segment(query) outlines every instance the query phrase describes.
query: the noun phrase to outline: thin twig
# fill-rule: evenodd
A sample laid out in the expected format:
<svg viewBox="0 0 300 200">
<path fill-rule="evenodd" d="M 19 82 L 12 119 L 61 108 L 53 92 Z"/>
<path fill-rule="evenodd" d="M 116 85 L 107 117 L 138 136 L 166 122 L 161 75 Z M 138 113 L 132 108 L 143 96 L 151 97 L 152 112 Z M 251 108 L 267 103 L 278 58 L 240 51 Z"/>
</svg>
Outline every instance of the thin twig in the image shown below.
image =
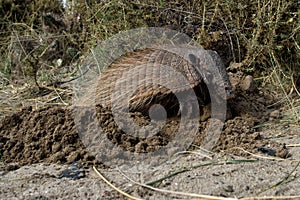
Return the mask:
<svg viewBox="0 0 300 200">
<path fill-rule="evenodd" d="M 298 95 L 299 96 L 300 96 L 300 92 L 298 90 L 296 85 L 294 81 L 294 79 L 292 76 L 291 80 L 293 87 L 291 88 L 295 88 L 294 89 Z"/>
<path fill-rule="evenodd" d="M 142 199 L 132 196 L 129 194 L 121 190 L 108 181 L 96 168 L 97 167 L 93 166 L 93 169 L 101 179 L 107 183 L 108 185 L 121 194 L 133 200 L 142 200 Z"/>
<path fill-rule="evenodd" d="M 270 160 L 285 161 L 296 162 L 300 162 L 300 160 L 285 159 L 283 158 L 269 157 L 263 156 L 256 154 L 250 152 L 243 149 L 244 148 L 237 147 L 232 148 L 234 149 L 238 149 L 243 151 L 244 152 L 257 158 L 260 158 Z"/>
<path fill-rule="evenodd" d="M 168 175 L 157 180 L 146 183 L 146 185 L 150 185 L 151 186 L 156 184 L 162 182 L 162 181 L 179 174 L 182 173 L 196 169 L 200 167 L 203 167 L 211 165 L 217 165 L 230 164 L 234 164 L 244 162 L 255 162 L 258 160 L 249 160 L 243 159 L 245 160 L 233 160 L 217 161 L 212 161 L 207 163 L 195 165 L 190 167 L 183 167 L 180 169 Z"/>
<path fill-rule="evenodd" d="M 239 199 L 240 200 L 258 200 L 271 199 L 275 199 L 273 200 L 278 199 L 299 199 L 300 197 L 300 196 L 266 196 L 262 197 L 247 197 Z"/>
<path fill-rule="evenodd" d="M 300 147 L 300 146 L 299 142 L 298 144 L 287 144 L 286 147 Z"/>
<path fill-rule="evenodd" d="M 157 188 L 144 184 L 137 182 L 133 180 L 127 176 L 120 170 L 118 171 L 126 178 L 130 181 L 135 184 L 158 192 L 171 194 L 176 195 L 192 197 L 199 198 L 203 198 L 213 200 L 236 200 L 236 198 L 228 198 L 212 196 L 208 195 L 204 195 L 192 193 L 188 193 L 175 191 L 161 189 Z"/>
</svg>

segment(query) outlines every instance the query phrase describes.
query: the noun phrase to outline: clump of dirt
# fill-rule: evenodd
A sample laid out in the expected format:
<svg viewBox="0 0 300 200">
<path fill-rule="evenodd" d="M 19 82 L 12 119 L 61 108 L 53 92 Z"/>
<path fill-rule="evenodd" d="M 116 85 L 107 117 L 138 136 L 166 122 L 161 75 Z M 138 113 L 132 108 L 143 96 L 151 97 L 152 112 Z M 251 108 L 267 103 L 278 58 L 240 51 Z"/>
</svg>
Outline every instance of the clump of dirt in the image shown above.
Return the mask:
<svg viewBox="0 0 300 200">
<path fill-rule="evenodd" d="M 80 140 L 74 125 L 74 121 L 72 117 L 71 110 L 58 107 L 49 107 L 33 111 L 31 107 L 28 107 L 17 113 L 10 116 L 6 116 L 0 123 L 0 128 L 1 132 L 0 137 L 0 146 L 2 158 L 5 162 L 18 162 L 22 165 L 41 162 L 58 163 L 70 163 L 77 160 L 81 160 L 84 162 L 91 162 L 94 158 L 87 153 Z"/>
<path fill-rule="evenodd" d="M 0 122 L 0 148 L 1 158 L 5 163 L 13 162 L 17 162 L 21 165 L 43 162 L 54 163 L 70 163 L 77 161 L 88 164 L 96 162 L 95 157 L 88 152 L 81 141 L 76 129 L 71 108 L 64 108 L 55 106 L 34 110 L 30 107 L 26 108 L 21 111 L 10 116 L 4 117 Z M 231 111 L 231 118 L 226 121 L 221 135 L 214 148 L 215 151 L 224 151 L 241 155 L 245 153 L 236 147 L 238 147 L 250 152 L 255 153 L 267 148 L 276 150 L 276 156 L 285 157 L 289 155 L 284 145 L 275 143 L 268 140 L 264 140 L 255 126 L 268 120 L 271 112 L 268 106 L 272 100 L 271 96 L 258 92 L 258 89 L 246 86 L 252 84 L 250 78 L 240 73 L 231 75 L 231 80 L 235 89 L 235 93 L 236 97 L 230 101 L 228 106 Z M 137 152 L 142 153 L 154 151 L 168 144 L 178 132 L 180 118 L 173 118 L 167 119 L 165 126 L 155 135 L 145 138 L 138 138 L 127 134 L 120 129 L 114 120 L 112 112 L 98 105 L 96 108 L 97 114 L 97 118 L 107 138 L 127 151 Z M 199 120 L 200 126 L 199 130 L 194 139 L 193 146 L 201 146 L 204 137 L 203 132 L 207 127 L 208 121 L 204 121 Z M 145 116 L 140 113 L 132 113 L 132 117 L 135 122 L 142 126 L 149 124 L 150 120 L 148 116 Z"/>
</svg>

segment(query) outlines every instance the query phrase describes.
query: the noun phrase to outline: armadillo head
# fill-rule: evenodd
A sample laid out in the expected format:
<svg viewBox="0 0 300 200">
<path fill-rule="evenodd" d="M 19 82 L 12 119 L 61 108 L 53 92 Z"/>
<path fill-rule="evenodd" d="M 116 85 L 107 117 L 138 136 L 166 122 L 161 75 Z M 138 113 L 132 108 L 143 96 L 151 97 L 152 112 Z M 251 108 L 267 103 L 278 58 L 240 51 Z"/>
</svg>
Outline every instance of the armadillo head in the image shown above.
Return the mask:
<svg viewBox="0 0 300 200">
<path fill-rule="evenodd" d="M 225 67 L 220 57 L 217 53 L 217 52 L 211 50 L 207 50 L 200 56 L 195 56 L 194 54 L 190 54 L 189 56 L 190 62 L 194 64 L 204 81 L 208 86 L 208 87 L 214 91 L 215 91 L 215 94 L 227 100 L 233 98 L 234 96 L 231 84 Z"/>
</svg>

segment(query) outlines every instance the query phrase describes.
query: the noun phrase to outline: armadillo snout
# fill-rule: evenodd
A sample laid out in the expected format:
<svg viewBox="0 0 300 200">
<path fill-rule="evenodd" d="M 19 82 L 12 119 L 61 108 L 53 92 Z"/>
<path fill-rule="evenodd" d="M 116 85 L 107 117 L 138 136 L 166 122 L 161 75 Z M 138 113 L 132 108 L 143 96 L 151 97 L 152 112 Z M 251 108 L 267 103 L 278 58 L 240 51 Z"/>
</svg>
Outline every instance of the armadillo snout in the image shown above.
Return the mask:
<svg viewBox="0 0 300 200">
<path fill-rule="evenodd" d="M 215 88 L 217 92 L 216 93 L 218 96 L 225 100 L 228 100 L 234 98 L 234 93 L 232 89 L 231 84 L 225 83 L 218 83 L 220 84 L 216 85 L 216 88 Z"/>
</svg>

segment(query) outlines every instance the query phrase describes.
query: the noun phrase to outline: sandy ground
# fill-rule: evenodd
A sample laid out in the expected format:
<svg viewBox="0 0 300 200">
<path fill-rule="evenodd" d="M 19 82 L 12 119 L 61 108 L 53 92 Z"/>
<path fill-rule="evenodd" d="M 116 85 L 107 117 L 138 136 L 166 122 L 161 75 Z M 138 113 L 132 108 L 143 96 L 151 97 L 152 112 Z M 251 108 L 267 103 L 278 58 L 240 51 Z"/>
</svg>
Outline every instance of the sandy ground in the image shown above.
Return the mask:
<svg viewBox="0 0 300 200">
<path fill-rule="evenodd" d="M 98 169 L 109 181 L 122 190 L 134 196 L 146 199 L 180 199 L 189 196 L 182 195 L 170 194 L 163 192 L 154 191 L 135 184 L 127 179 L 123 174 L 140 183 L 147 183 L 163 178 L 172 173 L 182 171 L 183 168 L 190 169 L 184 172 L 179 173 L 156 184 L 155 187 L 164 190 L 205 195 L 211 195 L 221 197 L 230 197 L 235 198 L 259 196 L 295 196 L 300 194 L 299 162 L 288 160 L 269 160 L 273 157 L 263 158 L 258 158 L 251 156 L 247 158 L 234 156 L 233 155 L 216 158 L 219 155 L 214 155 L 215 158 L 203 160 L 196 155 L 191 155 L 179 156 L 174 160 L 151 172 L 145 173 L 120 172 L 120 170 Z M 89 167 L 79 169 L 70 165 L 51 164 L 41 163 L 19 167 L 13 164 L 5 165 L 1 168 L 0 195 L 1 199 L 90 199 L 127 199 L 109 186 Z M 64 170 L 72 169 L 80 172 L 80 176 L 62 177 Z M 300 159 L 299 148 L 293 148 L 293 159 Z M 246 162 L 245 159 L 250 160 L 256 162 Z M 194 168 L 189 168 L 198 165 Z"/>
</svg>

